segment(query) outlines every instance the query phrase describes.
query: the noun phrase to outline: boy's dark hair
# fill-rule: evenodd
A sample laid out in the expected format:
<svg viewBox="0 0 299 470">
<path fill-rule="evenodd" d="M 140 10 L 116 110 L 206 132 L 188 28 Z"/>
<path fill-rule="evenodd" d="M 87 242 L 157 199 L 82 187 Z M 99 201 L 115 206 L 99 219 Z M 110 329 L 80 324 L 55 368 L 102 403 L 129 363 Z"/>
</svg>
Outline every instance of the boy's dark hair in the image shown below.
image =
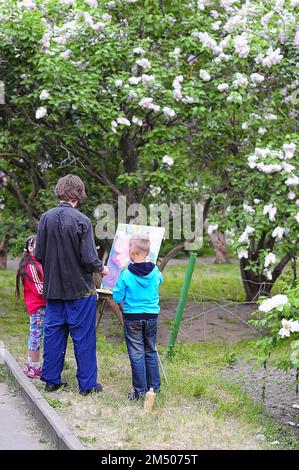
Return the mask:
<svg viewBox="0 0 299 470">
<path fill-rule="evenodd" d="M 31 256 L 29 251 L 29 247 L 33 247 L 36 240 L 36 235 L 31 235 L 26 239 L 25 244 L 23 255 L 20 260 L 18 269 L 16 277 L 16 291 L 15 289 L 16 298 L 19 299 L 20 297 L 20 287 L 21 281 L 23 285 L 24 283 L 24 279 L 26 276 L 29 280 L 30 278 L 27 273 L 26 269 L 28 264 L 32 264 L 37 270 L 38 274 L 41 274 L 39 268 L 34 261 Z"/>
<path fill-rule="evenodd" d="M 70 201 L 77 201 L 79 202 L 86 198 L 85 187 L 84 183 L 79 176 L 70 174 L 59 179 L 56 185 L 55 192 L 56 195 L 59 200 L 67 202 Z"/>
</svg>

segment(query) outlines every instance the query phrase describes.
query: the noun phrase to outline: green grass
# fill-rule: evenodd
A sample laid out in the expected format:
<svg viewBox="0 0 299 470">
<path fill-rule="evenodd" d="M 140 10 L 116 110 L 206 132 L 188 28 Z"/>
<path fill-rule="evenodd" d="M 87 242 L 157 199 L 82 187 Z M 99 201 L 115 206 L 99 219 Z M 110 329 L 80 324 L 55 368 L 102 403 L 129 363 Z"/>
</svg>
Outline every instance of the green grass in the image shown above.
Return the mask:
<svg viewBox="0 0 299 470">
<path fill-rule="evenodd" d="M 223 300 L 228 300 L 238 302 L 245 302 L 245 293 L 240 274 L 239 264 L 212 264 L 210 265 L 197 263 L 194 270 L 190 287 L 188 294 L 188 300 L 195 300 L 200 302 L 204 301 Z M 183 284 L 186 268 L 186 264 L 181 264 L 177 265 L 167 265 L 163 273 L 164 280 L 161 288 L 161 299 L 177 299 Z M 273 294 L 280 293 L 283 282 L 287 277 L 290 269 L 289 267 L 274 286 Z"/>
<path fill-rule="evenodd" d="M 63 418 L 86 447 L 96 449 L 246 449 L 297 448 L 297 444 L 291 433 L 282 428 L 269 416 L 265 413 L 262 406 L 250 400 L 243 389 L 222 377 L 221 368 L 231 366 L 238 359 L 247 360 L 251 358 L 252 352 L 249 342 L 230 345 L 204 343 L 179 345 L 172 360 L 166 362 L 164 358 L 165 349 L 160 348 L 160 354 L 163 359 L 169 383 L 168 387 L 163 381 L 161 393 L 157 397 L 153 414 L 144 415 L 142 402 L 131 403 L 126 400 L 126 395 L 131 387 L 131 378 L 129 362 L 124 344 L 112 344 L 106 341 L 104 337 L 99 336 L 97 343 L 99 370 L 99 379 L 104 388 L 104 392 L 98 395 L 82 397 L 77 393 L 76 368 L 71 339 L 69 342 L 63 378 L 68 382 L 68 390 L 61 389 L 49 396 L 45 394 L 42 383 L 38 381 L 34 382 L 52 406 Z M 16 304 L 13 293 L 14 281 L 14 272 L 0 272 L 0 321 L 0 338 L 22 364 L 26 355 L 29 320 L 22 303 Z M 204 282 L 206 287 L 213 296 L 219 296 L 220 288 L 225 292 L 225 284 L 236 287 L 236 279 L 231 279 L 232 273 L 236 273 L 236 266 L 232 265 L 217 266 L 218 277 L 206 268 L 205 272 L 200 265 L 196 270 L 192 287 L 194 291 Z M 178 286 L 182 283 L 184 266 L 171 266 L 165 272 L 164 296 L 168 298 L 170 289 L 173 296 L 177 292 L 172 285 L 173 280 Z M 265 441 L 261 441 L 256 437 L 260 434 L 266 435 Z M 279 440 L 279 446 L 274 446 L 271 442 Z"/>
</svg>

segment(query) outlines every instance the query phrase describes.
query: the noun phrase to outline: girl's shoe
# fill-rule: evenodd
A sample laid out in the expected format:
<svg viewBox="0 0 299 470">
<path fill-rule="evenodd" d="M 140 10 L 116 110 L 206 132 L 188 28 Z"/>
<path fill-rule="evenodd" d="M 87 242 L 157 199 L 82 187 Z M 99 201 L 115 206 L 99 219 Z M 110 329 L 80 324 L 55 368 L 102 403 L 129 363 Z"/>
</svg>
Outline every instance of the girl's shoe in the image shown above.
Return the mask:
<svg viewBox="0 0 299 470">
<path fill-rule="evenodd" d="M 28 374 L 31 369 L 31 367 L 29 363 L 25 363 L 24 368 L 23 366 L 23 371 L 25 375 L 29 375 Z"/>
<path fill-rule="evenodd" d="M 35 378 L 40 378 L 42 370 L 41 371 L 41 367 L 37 368 L 31 367 L 27 375 L 28 377 L 32 379 Z"/>
</svg>

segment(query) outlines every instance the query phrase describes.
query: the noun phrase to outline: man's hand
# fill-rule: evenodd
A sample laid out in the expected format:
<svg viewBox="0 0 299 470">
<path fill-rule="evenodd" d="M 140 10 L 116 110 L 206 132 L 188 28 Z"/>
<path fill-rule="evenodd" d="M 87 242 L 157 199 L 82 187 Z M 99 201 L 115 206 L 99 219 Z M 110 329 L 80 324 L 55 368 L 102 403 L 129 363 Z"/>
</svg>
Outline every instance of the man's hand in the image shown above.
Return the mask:
<svg viewBox="0 0 299 470">
<path fill-rule="evenodd" d="M 109 274 L 109 272 L 110 272 L 108 267 L 106 266 L 104 266 L 104 268 L 101 273 L 101 274 L 105 276 Z"/>
</svg>

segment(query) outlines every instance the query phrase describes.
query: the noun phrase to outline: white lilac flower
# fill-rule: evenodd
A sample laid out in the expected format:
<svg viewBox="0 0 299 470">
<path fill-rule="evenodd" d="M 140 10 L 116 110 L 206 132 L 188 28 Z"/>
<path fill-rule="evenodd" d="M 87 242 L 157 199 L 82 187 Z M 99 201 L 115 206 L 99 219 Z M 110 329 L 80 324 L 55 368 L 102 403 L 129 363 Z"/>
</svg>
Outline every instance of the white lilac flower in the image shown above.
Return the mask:
<svg viewBox="0 0 299 470">
<path fill-rule="evenodd" d="M 243 86 L 246 87 L 248 84 L 248 80 L 243 74 L 239 73 L 236 74 L 236 78 L 233 82 L 233 84 L 235 87 L 239 87 Z"/>
<path fill-rule="evenodd" d="M 286 185 L 289 186 L 295 186 L 299 185 L 299 178 L 295 175 L 293 175 L 289 177 L 285 182 Z"/>
<path fill-rule="evenodd" d="M 164 115 L 170 118 L 172 118 L 176 116 L 176 112 L 172 109 L 169 107 L 163 107 L 163 111 Z"/>
<path fill-rule="evenodd" d="M 289 194 L 288 192 L 288 199 L 290 200 L 294 200 L 296 198 L 296 194 L 294 192 L 290 192 Z"/>
<path fill-rule="evenodd" d="M 67 59 L 72 55 L 72 51 L 68 49 L 67 50 L 61 53 L 60 56 L 61 57 L 64 59 Z"/>
<path fill-rule="evenodd" d="M 71 6 L 74 5 L 76 0 L 62 0 L 62 3 L 67 6 Z"/>
<path fill-rule="evenodd" d="M 217 90 L 223 92 L 225 92 L 229 90 L 229 86 L 228 83 L 221 83 L 217 86 Z"/>
<path fill-rule="evenodd" d="M 284 317 L 281 322 L 282 323 L 282 327 L 277 334 L 283 338 L 286 337 L 290 337 L 290 334 L 294 332 L 298 332 L 299 330 L 299 321 L 293 321 L 292 319 L 288 320 L 287 321 Z"/>
<path fill-rule="evenodd" d="M 210 224 L 208 227 L 207 231 L 208 235 L 210 235 L 215 231 L 218 229 L 219 225 L 217 224 Z"/>
<path fill-rule="evenodd" d="M 182 102 L 185 104 L 193 104 L 194 102 L 194 98 L 187 95 L 186 96 L 182 98 Z"/>
<path fill-rule="evenodd" d="M 44 49 L 48 49 L 50 46 L 50 35 L 46 33 L 45 33 L 42 38 L 41 41 L 42 45 Z"/>
<path fill-rule="evenodd" d="M 97 8 L 98 4 L 97 0 L 85 0 L 85 3 L 91 8 Z"/>
<path fill-rule="evenodd" d="M 242 123 L 242 126 L 241 126 L 243 130 L 248 130 L 249 129 L 249 125 L 248 122 L 246 122 Z"/>
<path fill-rule="evenodd" d="M 271 252 L 269 253 L 265 256 L 264 266 L 267 267 L 271 265 L 271 264 L 275 264 L 276 260 L 276 257 L 274 253 Z"/>
<path fill-rule="evenodd" d="M 270 47 L 267 52 L 265 58 L 263 58 L 262 63 L 263 65 L 268 67 L 269 68 L 277 64 L 283 59 L 283 55 L 279 53 L 281 52 L 280 48 L 278 48 L 275 50 L 274 51 L 272 47 Z"/>
<path fill-rule="evenodd" d="M 291 171 L 295 170 L 295 166 L 292 165 L 286 162 L 283 162 L 282 165 L 283 170 L 288 173 L 293 172 Z"/>
<path fill-rule="evenodd" d="M 211 27 L 212 25 L 212 30 L 217 31 L 219 30 L 222 23 L 223 22 L 219 20 L 217 21 L 213 23 L 212 23 Z"/>
<path fill-rule="evenodd" d="M 237 250 L 239 260 L 240 259 L 244 258 L 248 259 L 248 250 L 247 250 L 243 248 Z"/>
<path fill-rule="evenodd" d="M 155 81 L 155 76 L 151 75 L 143 74 L 141 76 L 141 80 L 143 84 L 147 84 L 153 82 L 151 81 Z"/>
<path fill-rule="evenodd" d="M 137 98 L 138 98 L 138 95 L 134 90 L 130 90 L 128 94 L 128 97 L 131 101 Z"/>
<path fill-rule="evenodd" d="M 299 222 L 299 212 L 297 212 L 296 216 L 295 214 L 295 219 L 297 222 L 298 224 Z"/>
<path fill-rule="evenodd" d="M 206 71 L 202 69 L 201 69 L 199 74 L 201 79 L 204 81 L 210 81 L 211 79 L 211 78 L 210 74 Z"/>
<path fill-rule="evenodd" d="M 240 58 L 244 58 L 248 57 L 250 50 L 250 48 L 248 44 L 248 39 L 246 35 L 236 35 L 238 36 L 234 37 L 233 41 L 236 53 L 237 53 Z"/>
<path fill-rule="evenodd" d="M 190 34 L 192 35 L 191 36 L 196 38 L 200 40 L 204 47 L 205 47 L 212 50 L 215 53 L 219 52 L 220 53 L 222 51 L 220 47 L 218 46 L 216 41 L 212 38 L 211 38 L 207 32 L 194 32 Z"/>
<path fill-rule="evenodd" d="M 266 215 L 268 214 L 270 222 L 275 220 L 275 218 L 277 212 L 277 208 L 272 204 L 268 204 L 270 205 L 265 205 L 263 209 L 263 214 Z"/>
<path fill-rule="evenodd" d="M 258 132 L 259 135 L 263 135 L 267 133 L 267 129 L 263 127 L 259 127 Z"/>
<path fill-rule="evenodd" d="M 255 155 L 259 157 L 264 158 L 270 155 L 271 154 L 271 150 L 267 148 L 261 148 L 257 147 L 255 150 Z M 256 117 L 259 118 L 259 116 Z"/>
<path fill-rule="evenodd" d="M 142 120 L 135 116 L 133 116 L 132 119 L 132 123 L 138 126 L 142 126 L 143 122 Z"/>
<path fill-rule="evenodd" d="M 181 53 L 181 49 L 178 47 L 176 47 L 173 51 L 169 53 L 169 57 L 170 56 L 178 57 Z"/>
<path fill-rule="evenodd" d="M 133 53 L 142 55 L 145 54 L 146 51 L 141 47 L 136 47 L 133 49 Z"/>
<path fill-rule="evenodd" d="M 250 168 L 253 169 L 257 166 L 257 161 L 258 157 L 255 155 L 250 155 L 248 158 L 248 163 Z"/>
<path fill-rule="evenodd" d="M 265 120 L 270 121 L 276 120 L 278 119 L 276 115 L 270 113 L 266 113 L 264 116 Z"/>
<path fill-rule="evenodd" d="M 274 238 L 278 238 L 280 240 L 282 239 L 285 232 L 285 229 L 281 227 L 280 228 L 279 226 L 275 228 L 272 233 L 272 237 Z"/>
<path fill-rule="evenodd" d="M 265 300 L 259 305 L 258 310 L 267 313 L 271 311 L 275 308 L 276 308 L 280 311 L 282 311 L 284 306 L 288 304 L 288 297 L 285 295 L 279 294 L 270 298 Z"/>
<path fill-rule="evenodd" d="M 267 26 L 271 20 L 274 14 L 274 11 L 271 11 L 265 15 L 261 18 L 261 21 L 262 25 Z"/>
<path fill-rule="evenodd" d="M 30 10 L 32 10 L 36 9 L 36 3 L 32 0 L 23 0 L 22 2 L 18 2 L 18 6 L 19 8 L 22 7 L 26 8 Z"/>
<path fill-rule="evenodd" d="M 131 124 L 129 120 L 123 117 L 119 117 L 118 119 L 117 117 L 117 124 L 125 125 L 126 126 L 130 126 Z"/>
<path fill-rule="evenodd" d="M 243 208 L 244 212 L 249 214 L 253 214 L 255 213 L 255 209 L 252 208 L 252 207 L 245 203 L 243 203 Z"/>
<path fill-rule="evenodd" d="M 281 11 L 283 8 L 285 4 L 285 0 L 277 0 L 275 4 L 273 9 L 277 12 L 281 12 Z"/>
<path fill-rule="evenodd" d="M 290 159 L 294 156 L 296 149 L 296 144 L 292 143 L 288 144 L 289 143 L 285 143 L 283 146 L 284 154 L 285 152 L 285 157 L 286 159 Z"/>
<path fill-rule="evenodd" d="M 272 276 L 273 278 L 271 271 L 267 269 L 264 269 L 263 272 L 268 280 L 272 280 Z"/>
<path fill-rule="evenodd" d="M 174 163 L 173 157 L 172 159 L 169 155 L 164 155 L 162 159 L 162 162 L 171 167 Z"/>
<path fill-rule="evenodd" d="M 99 22 L 95 23 L 92 23 L 94 24 L 90 25 L 93 30 L 98 31 L 103 30 L 106 26 L 107 25 L 103 22 Z"/>
<path fill-rule="evenodd" d="M 46 90 L 42 90 L 39 96 L 39 98 L 41 101 L 49 99 L 50 95 L 48 91 Z"/>
<path fill-rule="evenodd" d="M 160 106 L 154 104 L 153 102 L 153 98 L 145 97 L 146 98 L 142 98 L 139 102 L 139 104 L 142 108 L 146 109 L 150 109 L 157 112 L 160 111 Z"/>
<path fill-rule="evenodd" d="M 118 124 L 114 119 L 111 123 L 111 129 L 113 133 L 116 133 L 117 131 Z"/>
<path fill-rule="evenodd" d="M 291 0 L 291 6 L 294 8 L 299 7 L 299 0 Z"/>
<path fill-rule="evenodd" d="M 47 109 L 44 107 L 39 107 L 36 111 L 35 117 L 37 118 L 35 119 L 41 119 L 47 115 Z"/>
<path fill-rule="evenodd" d="M 255 229 L 253 227 L 247 226 L 246 226 L 244 231 L 239 238 L 239 242 L 242 243 L 249 243 L 249 236 L 255 232 Z"/>
<path fill-rule="evenodd" d="M 155 185 L 150 185 L 149 188 L 150 193 L 152 197 L 155 197 L 161 193 L 161 188 L 159 187 L 153 186 Z"/>
<path fill-rule="evenodd" d="M 181 101 L 183 97 L 183 96 L 180 90 L 179 89 L 175 89 L 173 92 L 173 96 L 176 101 Z"/>
<path fill-rule="evenodd" d="M 250 75 L 251 79 L 254 84 L 258 84 L 263 82 L 265 78 L 263 75 L 256 73 L 254 73 Z"/>
<path fill-rule="evenodd" d="M 136 85 L 141 81 L 141 77 L 130 77 L 128 80 L 129 84 L 132 85 Z"/>
<path fill-rule="evenodd" d="M 117 88 L 121 88 L 123 85 L 123 81 L 119 79 L 115 80 L 115 85 Z"/>
<path fill-rule="evenodd" d="M 270 174 L 278 172 L 282 170 L 282 165 L 278 164 L 266 164 L 262 162 L 261 163 L 257 163 L 256 168 L 263 173 L 268 174 Z"/>
<path fill-rule="evenodd" d="M 149 68 L 151 67 L 151 63 L 148 59 L 144 58 L 136 60 L 136 64 L 143 68 Z"/>
<path fill-rule="evenodd" d="M 139 105 L 143 108 L 150 108 L 151 105 L 152 107 L 153 102 L 153 98 L 147 97 L 142 98 L 139 102 Z"/>
</svg>

